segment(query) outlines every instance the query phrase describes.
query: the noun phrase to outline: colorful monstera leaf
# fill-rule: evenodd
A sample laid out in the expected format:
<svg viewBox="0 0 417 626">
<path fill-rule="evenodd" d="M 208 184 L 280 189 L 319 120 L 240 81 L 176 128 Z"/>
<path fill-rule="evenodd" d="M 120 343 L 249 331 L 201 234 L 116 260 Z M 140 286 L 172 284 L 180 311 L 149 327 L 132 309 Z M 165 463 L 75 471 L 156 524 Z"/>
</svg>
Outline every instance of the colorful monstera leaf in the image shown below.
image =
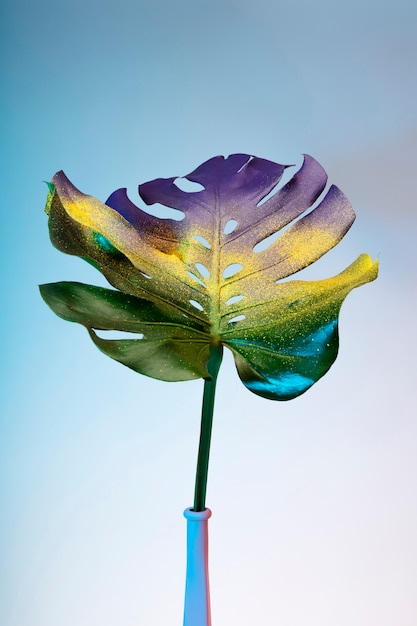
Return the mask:
<svg viewBox="0 0 417 626">
<path fill-rule="evenodd" d="M 377 278 L 377 264 L 364 254 L 337 276 L 320 281 L 283 280 L 313 263 L 337 244 L 353 223 L 355 216 L 350 204 L 338 187 L 332 186 L 324 193 L 327 180 L 326 171 L 312 158 L 306 155 L 302 166 L 286 184 L 272 194 L 287 166 L 242 154 L 235 154 L 226 158 L 215 156 L 184 178 L 201 186 L 200 190 L 184 191 L 176 183 L 176 178 L 157 179 L 139 186 L 140 197 L 148 205 L 158 203 L 182 212 L 182 219 L 154 217 L 131 202 L 124 188 L 114 192 L 105 203 L 82 193 L 72 185 L 63 172 L 57 173 L 49 185 L 47 208 L 51 240 L 58 250 L 84 258 L 100 270 L 116 290 L 69 282 L 42 285 L 41 292 L 48 305 L 62 318 L 84 325 L 98 348 L 107 355 L 140 373 L 165 381 L 180 381 L 210 377 L 209 364 L 210 350 L 224 346 L 232 351 L 240 378 L 246 387 L 262 397 L 286 401 L 303 393 L 325 374 L 336 358 L 338 349 L 338 316 L 342 302 L 351 290 Z M 137 339 L 105 339 L 96 332 L 114 330 L 137 333 Z"/>
</svg>

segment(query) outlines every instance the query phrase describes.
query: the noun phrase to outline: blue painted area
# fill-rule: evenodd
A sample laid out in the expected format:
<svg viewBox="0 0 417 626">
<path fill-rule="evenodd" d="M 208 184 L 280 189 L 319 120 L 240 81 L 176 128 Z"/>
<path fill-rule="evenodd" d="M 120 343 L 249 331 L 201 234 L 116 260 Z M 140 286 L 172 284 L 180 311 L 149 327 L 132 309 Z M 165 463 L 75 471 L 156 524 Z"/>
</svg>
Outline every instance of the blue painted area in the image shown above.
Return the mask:
<svg viewBox="0 0 417 626">
<path fill-rule="evenodd" d="M 94 239 L 97 245 L 105 252 L 110 253 L 114 253 L 118 252 L 117 248 L 105 237 L 102 234 L 98 233 L 94 233 Z"/>
<path fill-rule="evenodd" d="M 246 360 L 254 371 L 247 370 L 238 366 L 238 370 L 242 381 L 249 390 L 263 397 L 275 400 L 290 400 L 305 392 L 326 373 L 336 358 L 338 350 L 338 319 L 337 317 L 306 336 L 300 335 L 294 340 L 289 340 L 286 346 L 277 346 L 239 340 L 235 340 L 230 343 Z M 267 352 L 258 349 L 267 347 Z"/>
<path fill-rule="evenodd" d="M 55 185 L 51 182 L 49 182 L 45 181 L 46 184 L 48 188 L 50 194 L 51 194 L 52 196 L 55 191 Z"/>
<path fill-rule="evenodd" d="M 337 329 L 338 319 L 336 318 L 312 333 L 293 342 L 290 347 L 280 350 L 280 353 L 286 355 L 292 355 L 302 357 L 314 357 L 319 356 L 324 353 L 337 336 Z"/>
<path fill-rule="evenodd" d="M 289 400 L 303 393 L 316 382 L 312 379 L 294 372 L 285 372 L 274 376 L 266 376 L 264 381 L 258 381 L 244 382 L 246 387 L 253 392 L 266 397 L 272 397 L 279 400 Z"/>
</svg>

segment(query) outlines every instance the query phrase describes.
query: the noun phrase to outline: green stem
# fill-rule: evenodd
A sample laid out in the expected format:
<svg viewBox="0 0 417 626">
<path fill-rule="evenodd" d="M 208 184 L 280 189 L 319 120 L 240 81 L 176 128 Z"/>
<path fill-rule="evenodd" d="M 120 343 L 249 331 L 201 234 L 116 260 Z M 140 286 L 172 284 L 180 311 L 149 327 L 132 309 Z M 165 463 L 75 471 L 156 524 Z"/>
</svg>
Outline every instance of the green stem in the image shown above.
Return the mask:
<svg viewBox="0 0 417 626">
<path fill-rule="evenodd" d="M 215 394 L 217 378 L 222 360 L 223 352 L 222 346 L 211 346 L 208 367 L 210 378 L 205 380 L 204 386 L 200 438 L 197 465 L 193 511 L 198 512 L 204 511 L 206 494 L 209 459 Z"/>
</svg>

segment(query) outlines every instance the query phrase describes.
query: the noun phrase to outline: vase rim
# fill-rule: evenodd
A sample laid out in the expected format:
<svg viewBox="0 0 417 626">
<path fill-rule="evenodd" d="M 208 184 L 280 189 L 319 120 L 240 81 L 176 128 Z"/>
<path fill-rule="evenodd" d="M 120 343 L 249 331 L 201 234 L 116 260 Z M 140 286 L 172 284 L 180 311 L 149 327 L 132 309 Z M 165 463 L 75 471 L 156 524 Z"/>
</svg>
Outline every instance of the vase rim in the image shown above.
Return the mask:
<svg viewBox="0 0 417 626">
<path fill-rule="evenodd" d="M 198 512 L 194 511 L 192 507 L 188 507 L 190 508 L 185 509 L 184 513 L 183 513 L 185 518 L 190 521 L 203 521 L 207 520 L 211 517 L 212 513 L 212 511 L 208 508 L 206 508 L 202 511 Z"/>
</svg>

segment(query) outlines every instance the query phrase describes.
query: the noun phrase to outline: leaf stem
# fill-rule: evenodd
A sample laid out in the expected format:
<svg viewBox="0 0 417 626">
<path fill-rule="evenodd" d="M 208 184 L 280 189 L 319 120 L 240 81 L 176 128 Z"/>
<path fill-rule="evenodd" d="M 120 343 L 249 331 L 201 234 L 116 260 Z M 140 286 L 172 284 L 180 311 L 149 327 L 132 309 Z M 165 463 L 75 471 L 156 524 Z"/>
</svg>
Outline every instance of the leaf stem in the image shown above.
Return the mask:
<svg viewBox="0 0 417 626">
<path fill-rule="evenodd" d="M 207 368 L 210 375 L 210 379 L 205 379 L 203 397 L 201 425 L 195 485 L 194 504 L 193 510 L 196 512 L 204 511 L 206 494 L 209 458 L 215 394 L 217 378 L 223 355 L 223 349 L 221 345 L 212 345 L 210 348 L 210 354 Z"/>
</svg>

